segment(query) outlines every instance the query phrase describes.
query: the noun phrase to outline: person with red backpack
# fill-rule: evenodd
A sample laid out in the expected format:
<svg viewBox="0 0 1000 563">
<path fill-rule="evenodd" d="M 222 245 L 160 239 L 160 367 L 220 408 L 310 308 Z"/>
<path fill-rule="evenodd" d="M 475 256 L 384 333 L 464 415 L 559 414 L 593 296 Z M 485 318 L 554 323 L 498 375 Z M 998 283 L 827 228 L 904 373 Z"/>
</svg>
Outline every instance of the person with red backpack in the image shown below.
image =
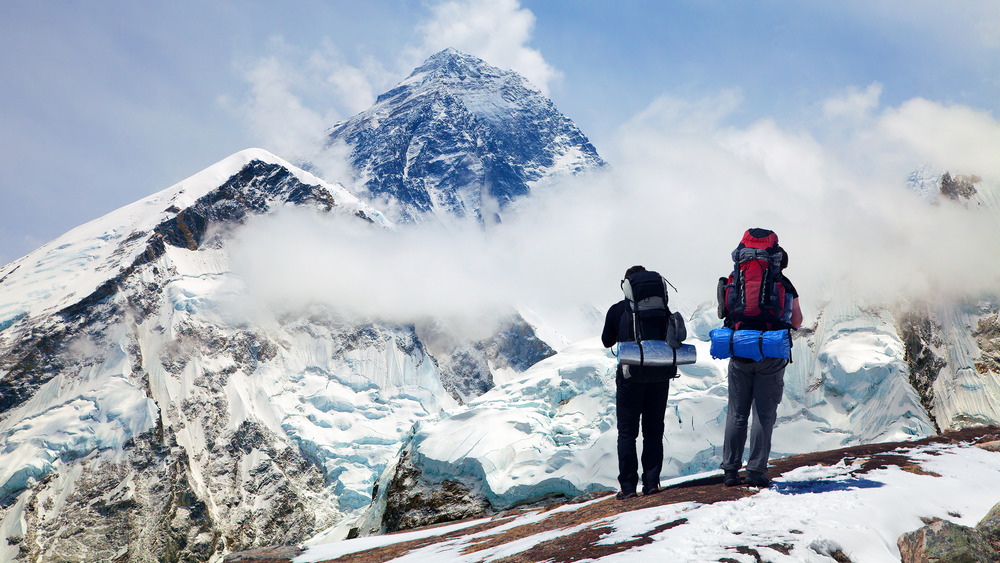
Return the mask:
<svg viewBox="0 0 1000 563">
<path fill-rule="evenodd" d="M 663 438 L 665 426 L 664 420 L 670 380 L 677 377 L 677 365 L 665 365 L 650 358 L 631 364 L 620 358 L 616 373 L 616 407 L 618 435 L 617 445 L 620 491 L 616 497 L 621 500 L 634 498 L 640 481 L 636 444 L 641 428 L 642 436 L 642 470 L 641 479 L 643 496 L 661 492 L 659 480 L 663 462 Z M 622 286 L 626 298 L 612 305 L 607 313 L 602 335 L 602 343 L 609 348 L 622 343 L 654 341 L 667 341 L 672 349 L 678 349 L 686 336 L 686 331 L 680 314 L 671 314 L 667 305 L 667 281 L 655 272 L 646 270 L 643 266 L 633 266 L 626 271 Z M 680 363 L 675 354 L 674 363 Z"/>
<path fill-rule="evenodd" d="M 771 447 L 771 438 L 784 385 L 783 376 L 791 357 L 766 357 L 763 346 L 764 336 L 800 328 L 802 321 L 798 293 L 783 272 L 788 263 L 788 254 L 778 243 L 778 237 L 772 230 L 752 228 L 746 231 L 738 247 L 732 253 L 734 268 L 728 278 L 720 278 L 718 290 L 719 316 L 724 319 L 724 326 L 733 331 L 730 335 L 730 352 L 734 335 L 760 334 L 761 353 L 755 358 L 731 356 L 728 367 L 728 392 L 729 398 L 721 466 L 726 487 L 746 484 L 759 487 L 771 486 L 766 474 Z M 750 446 L 745 480 L 739 478 L 751 415 Z"/>
</svg>

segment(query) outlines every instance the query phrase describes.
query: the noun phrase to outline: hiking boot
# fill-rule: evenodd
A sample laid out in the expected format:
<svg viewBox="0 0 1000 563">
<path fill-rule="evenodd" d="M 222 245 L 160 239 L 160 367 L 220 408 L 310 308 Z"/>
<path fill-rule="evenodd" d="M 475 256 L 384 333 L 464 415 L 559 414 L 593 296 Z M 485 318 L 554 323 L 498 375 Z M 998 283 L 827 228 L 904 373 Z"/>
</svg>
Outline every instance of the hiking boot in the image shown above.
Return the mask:
<svg viewBox="0 0 1000 563">
<path fill-rule="evenodd" d="M 764 473 L 758 472 L 748 471 L 745 483 L 750 486 L 762 488 L 770 488 L 771 482 Z"/>
<path fill-rule="evenodd" d="M 647 496 L 657 494 L 664 491 L 664 489 L 658 486 L 650 488 L 643 488 L 643 496 Z"/>
<path fill-rule="evenodd" d="M 619 500 L 624 500 L 634 498 L 638 497 L 637 496 L 636 492 L 633 491 L 629 492 L 621 491 L 617 493 L 616 498 Z"/>
<path fill-rule="evenodd" d="M 739 475 L 738 471 L 724 471 L 724 485 L 728 487 L 738 486 L 744 482 Z"/>
</svg>

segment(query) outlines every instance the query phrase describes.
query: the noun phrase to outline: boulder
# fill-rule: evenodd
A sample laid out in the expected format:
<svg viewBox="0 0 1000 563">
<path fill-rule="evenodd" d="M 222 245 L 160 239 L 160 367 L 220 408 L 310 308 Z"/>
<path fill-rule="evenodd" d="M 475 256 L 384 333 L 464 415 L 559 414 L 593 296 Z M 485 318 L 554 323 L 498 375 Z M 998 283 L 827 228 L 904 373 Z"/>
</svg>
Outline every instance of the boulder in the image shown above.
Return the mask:
<svg viewBox="0 0 1000 563">
<path fill-rule="evenodd" d="M 1000 562 L 1000 504 L 997 504 L 975 528 L 961 525 L 937 518 L 928 520 L 925 526 L 915 531 L 903 534 L 897 541 L 902 563 L 933 563 L 937 562 L 964 563 Z"/>
</svg>

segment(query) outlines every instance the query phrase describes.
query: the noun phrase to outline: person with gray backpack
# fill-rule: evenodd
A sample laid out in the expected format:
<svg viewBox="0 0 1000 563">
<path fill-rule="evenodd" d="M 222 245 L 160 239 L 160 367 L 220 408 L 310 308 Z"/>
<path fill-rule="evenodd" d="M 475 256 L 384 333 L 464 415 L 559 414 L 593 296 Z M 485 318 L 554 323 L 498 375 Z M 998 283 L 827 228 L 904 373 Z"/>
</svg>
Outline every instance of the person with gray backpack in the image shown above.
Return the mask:
<svg viewBox="0 0 1000 563">
<path fill-rule="evenodd" d="M 656 272 L 648 271 L 642 266 L 632 266 L 626 272 L 621 284 L 626 297 L 608 309 L 602 335 L 602 343 L 607 347 L 630 345 L 638 352 L 634 358 L 620 356 L 616 372 L 616 405 L 618 435 L 617 446 L 620 490 L 616 498 L 623 500 L 636 497 L 640 480 L 636 443 L 641 429 L 642 437 L 642 469 L 641 480 L 643 496 L 661 492 L 659 481 L 663 460 L 664 419 L 670 380 L 677 377 L 677 364 L 695 362 L 693 347 L 680 344 L 687 337 L 682 317 L 668 309 L 667 281 Z M 668 355 L 661 350 L 671 350 Z"/>
</svg>

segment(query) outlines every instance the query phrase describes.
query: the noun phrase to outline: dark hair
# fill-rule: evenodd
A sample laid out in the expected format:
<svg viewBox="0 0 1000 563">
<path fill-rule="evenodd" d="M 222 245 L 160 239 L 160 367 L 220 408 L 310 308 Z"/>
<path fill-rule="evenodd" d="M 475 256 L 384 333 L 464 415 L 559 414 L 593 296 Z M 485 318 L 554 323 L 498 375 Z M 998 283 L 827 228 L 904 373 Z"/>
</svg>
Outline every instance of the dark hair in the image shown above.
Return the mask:
<svg viewBox="0 0 1000 563">
<path fill-rule="evenodd" d="M 646 271 L 645 267 L 640 265 L 636 265 L 627 269 L 625 273 L 625 278 L 627 278 L 633 274 L 639 272 Z"/>
</svg>

